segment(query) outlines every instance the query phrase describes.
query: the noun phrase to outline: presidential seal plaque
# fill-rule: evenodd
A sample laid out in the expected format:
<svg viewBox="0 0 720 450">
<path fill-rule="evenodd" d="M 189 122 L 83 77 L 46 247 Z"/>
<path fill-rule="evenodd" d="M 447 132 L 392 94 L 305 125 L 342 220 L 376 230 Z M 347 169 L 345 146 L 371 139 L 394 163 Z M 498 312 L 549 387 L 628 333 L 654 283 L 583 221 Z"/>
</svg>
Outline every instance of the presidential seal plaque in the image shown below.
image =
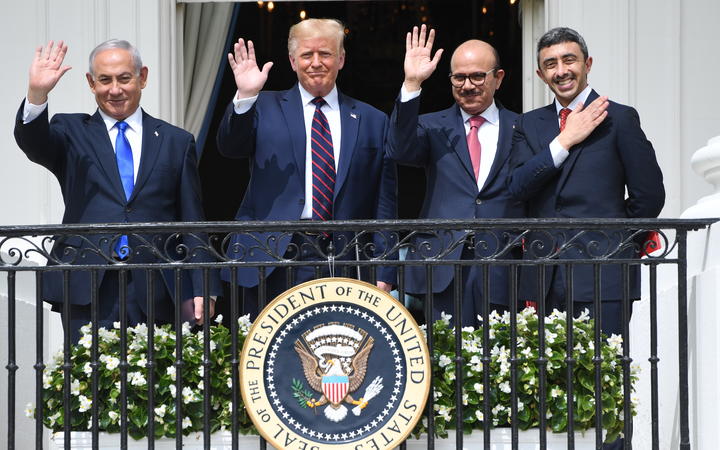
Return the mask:
<svg viewBox="0 0 720 450">
<path fill-rule="evenodd" d="M 404 441 L 422 415 L 430 387 L 430 361 L 424 334 L 402 304 L 385 292 L 365 282 L 342 278 L 324 278 L 301 284 L 281 294 L 264 309 L 251 327 L 242 351 L 240 379 L 241 393 L 248 413 L 261 435 L 277 449 L 318 450 L 344 450 L 393 449 Z"/>
</svg>

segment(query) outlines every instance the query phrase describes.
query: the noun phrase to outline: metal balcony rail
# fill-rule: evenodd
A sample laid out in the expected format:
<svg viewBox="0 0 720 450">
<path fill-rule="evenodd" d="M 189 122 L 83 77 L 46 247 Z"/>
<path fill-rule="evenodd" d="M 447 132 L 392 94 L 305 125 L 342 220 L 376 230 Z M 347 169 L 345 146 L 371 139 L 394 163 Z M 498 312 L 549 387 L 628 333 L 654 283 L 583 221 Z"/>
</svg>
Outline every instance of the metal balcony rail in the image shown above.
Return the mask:
<svg viewBox="0 0 720 450">
<path fill-rule="evenodd" d="M 494 283 L 492 268 L 503 267 L 508 273 L 509 312 L 510 420 L 513 448 L 518 446 L 520 364 L 528 358 L 518 353 L 518 313 L 522 308 L 519 290 L 522 271 L 534 270 L 537 290 L 545 290 L 545 272 L 559 266 L 566 270 L 565 292 L 574 292 L 573 273 L 592 273 L 594 310 L 600 311 L 603 272 L 608 267 L 615 267 L 622 283 L 623 327 L 622 355 L 623 411 L 631 411 L 632 373 L 629 340 L 632 297 L 630 281 L 632 271 L 647 265 L 649 276 L 642 280 L 650 301 L 650 351 L 652 406 L 652 448 L 660 448 L 658 425 L 658 267 L 665 265 L 677 267 L 678 349 L 679 374 L 663 374 L 678 377 L 680 397 L 679 425 L 682 448 L 690 448 L 688 409 L 687 232 L 706 228 L 717 219 L 497 219 L 493 220 L 420 220 L 386 221 L 157 223 L 26 226 L 0 226 L 0 268 L 7 283 L 6 319 L 8 327 L 6 376 L 7 448 L 30 448 L 30 437 L 16 435 L 16 372 L 19 368 L 17 330 L 32 325 L 17 323 L 17 273 L 32 272 L 35 278 L 35 448 L 43 448 L 43 423 L 46 419 L 43 376 L 49 365 L 44 355 L 43 278 L 54 277 L 61 283 L 64 315 L 69 316 L 69 277 L 83 276 L 92 305 L 90 397 L 99 398 L 98 306 L 99 277 L 106 271 L 118 271 L 120 315 L 120 363 L 119 430 L 122 449 L 127 447 L 129 430 L 128 383 L 127 279 L 132 271 L 143 271 L 147 280 L 147 299 L 155 298 L 156 280 L 170 273 L 176 298 L 180 297 L 183 271 L 201 272 L 206 312 L 208 308 L 211 273 L 227 268 L 233 280 L 241 270 L 257 270 L 259 307 L 272 300 L 266 293 L 267 272 L 276 267 L 285 267 L 287 288 L 294 286 L 298 268 L 311 266 L 317 278 L 330 275 L 364 279 L 374 283 L 383 267 L 397 270 L 397 292 L 400 299 L 406 298 L 405 276 L 410 269 L 425 271 L 426 292 L 433 292 L 433 274 L 450 269 L 454 275 L 453 320 L 461 324 L 463 287 L 459 280 L 466 266 L 479 269 L 485 294 Z M 229 303 L 230 352 L 231 358 L 232 449 L 237 447 L 242 400 L 239 394 L 239 319 L 244 299 L 243 290 L 233 283 L 219 301 Z M 442 425 L 459 431 L 465 429 L 463 378 L 468 361 L 463 357 L 462 329 L 458 326 L 453 330 L 455 355 L 449 368 L 454 370 L 454 422 Z M 568 448 L 574 448 L 574 424 L 578 406 L 574 398 L 574 320 L 566 320 L 565 370 Z M 63 427 L 65 447 L 70 449 L 70 431 L 87 429 L 73 423 L 71 372 L 73 368 L 71 335 L 65 326 L 63 353 Z M 547 383 L 546 333 L 538 333 L 538 356 L 530 361 L 538 366 L 538 435 L 541 449 L 547 448 Z M 203 335 L 203 446 L 210 448 L 213 407 L 211 397 L 210 324 L 207 320 L 198 332 Z M 602 448 L 603 437 L 601 328 L 596 321 L 593 332 L 594 408 L 596 448 Z M 155 328 L 147 327 L 147 418 L 155 417 L 154 369 Z M 175 439 L 178 450 L 183 446 L 182 402 L 183 377 L 175 377 Z M 482 327 L 483 392 L 491 392 L 490 327 Z M 427 449 L 435 447 L 436 414 L 432 389 L 425 412 Z M 175 336 L 175 367 L 179 374 L 183 367 L 182 317 L 177 307 L 173 325 Z M 97 400 L 90 405 L 93 448 L 98 448 L 99 418 Z M 433 294 L 425 295 L 420 320 L 432 324 Z M 120 260 L 114 250 L 121 236 L 128 236 L 130 256 Z M 490 419 L 481 421 L 485 448 L 489 448 L 494 425 Z M 658 233 L 660 249 L 644 256 L 650 231 Z M 545 329 L 548 311 L 542 301 L 537 304 L 538 331 Z M 490 324 L 490 296 L 482 294 L 482 324 Z M 482 417 L 493 417 L 493 400 L 489 394 L 482 398 Z M 427 332 L 427 341 L 434 364 L 438 364 L 434 334 Z M 154 448 L 155 420 L 147 420 L 148 448 Z M 624 413 L 623 435 L 632 436 L 632 414 Z M 154 323 L 154 301 L 147 301 L 148 323 Z M 463 432 L 457 432 L 456 448 L 463 448 Z M 565 310 L 572 311 L 572 299 L 568 296 Z M 29 352 L 32 343 L 24 342 L 22 351 Z M 267 443 L 260 438 L 259 448 L 266 449 Z M 631 447 L 631 439 L 625 439 L 625 448 Z"/>
</svg>

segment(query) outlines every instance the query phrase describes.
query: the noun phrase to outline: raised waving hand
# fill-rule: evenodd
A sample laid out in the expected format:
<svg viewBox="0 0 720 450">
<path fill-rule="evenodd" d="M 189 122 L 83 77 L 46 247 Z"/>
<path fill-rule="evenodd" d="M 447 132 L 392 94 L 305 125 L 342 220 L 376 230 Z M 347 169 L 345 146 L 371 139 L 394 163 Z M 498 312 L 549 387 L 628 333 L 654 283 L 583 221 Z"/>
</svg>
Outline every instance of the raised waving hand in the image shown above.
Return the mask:
<svg viewBox="0 0 720 450">
<path fill-rule="evenodd" d="M 404 81 L 405 89 L 411 92 L 419 90 L 422 82 L 428 78 L 435 70 L 443 52 L 443 49 L 438 49 L 432 57 L 432 51 L 435 35 L 434 28 L 427 32 L 427 27 L 423 24 L 419 30 L 416 25 L 412 31 L 407 33 L 406 38 L 406 52 L 404 62 L 404 66 L 405 80 Z"/>
<path fill-rule="evenodd" d="M 254 46 L 251 40 L 247 40 L 247 46 L 241 37 L 234 45 L 234 53 L 228 53 L 228 60 L 234 76 L 238 92 L 238 99 L 253 97 L 258 94 L 262 89 L 267 80 L 269 71 L 273 64 L 272 62 L 265 63 L 261 71 L 256 61 Z"/>
<path fill-rule="evenodd" d="M 60 40 L 56 47 L 51 39 L 44 48 L 41 46 L 36 49 L 34 58 L 30 66 L 28 92 L 27 97 L 29 102 L 36 105 L 41 105 L 47 101 L 49 92 L 53 89 L 59 80 L 71 67 L 63 64 L 64 59 L 68 47 Z"/>
</svg>

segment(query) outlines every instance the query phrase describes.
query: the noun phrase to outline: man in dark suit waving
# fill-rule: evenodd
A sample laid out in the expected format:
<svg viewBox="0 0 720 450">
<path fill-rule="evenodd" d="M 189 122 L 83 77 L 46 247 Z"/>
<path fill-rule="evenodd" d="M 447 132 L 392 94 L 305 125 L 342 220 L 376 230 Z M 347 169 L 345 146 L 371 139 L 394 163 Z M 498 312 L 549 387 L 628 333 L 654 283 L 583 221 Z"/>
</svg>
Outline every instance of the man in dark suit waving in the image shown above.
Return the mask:
<svg viewBox="0 0 720 450">
<path fill-rule="evenodd" d="M 518 115 L 495 102 L 494 95 L 505 75 L 495 49 L 484 41 L 470 40 L 460 45 L 453 54 L 449 79 L 456 104 L 445 110 L 419 116 L 421 85 L 434 71 L 442 54 L 442 49 L 431 55 L 435 32 L 424 25 L 407 34 L 404 68 L 405 79 L 392 116 L 386 152 L 397 162 L 426 168 L 427 190 L 420 218 L 508 218 L 524 216 L 524 205 L 509 196 L 505 187 L 513 126 Z M 407 259 L 420 259 L 450 250 L 446 259 L 467 259 L 495 255 L 505 257 L 503 250 L 508 236 L 501 232 L 480 231 L 464 245 L 451 248 L 452 243 L 464 241 L 467 231 L 439 232 L 432 234 L 418 234 L 413 237 Z M 477 325 L 477 315 L 482 312 L 484 278 L 480 266 L 463 266 L 463 279 L 455 281 L 462 284 L 462 325 Z M 452 266 L 433 267 L 432 287 L 434 316 L 453 312 L 454 270 Z M 510 295 L 507 267 L 493 267 L 489 274 L 489 302 L 492 309 L 502 311 L 508 308 Z M 406 271 L 406 291 L 415 294 L 426 294 L 426 269 L 422 266 L 409 266 Z"/>
<path fill-rule="evenodd" d="M 344 64 L 344 26 L 334 19 L 308 19 L 290 27 L 288 45 L 290 63 L 299 83 L 285 91 L 262 91 L 273 63 L 268 62 L 259 70 L 252 41 L 238 40 L 228 57 L 237 87 L 237 93 L 228 107 L 219 129 L 217 139 L 220 153 L 229 157 L 251 159 L 251 179 L 235 219 L 271 221 L 298 220 L 390 219 L 396 216 L 395 165 L 385 157 L 383 146 L 388 120 L 385 114 L 369 105 L 342 94 L 336 86 L 336 79 Z M 353 233 L 336 233 L 307 237 L 299 234 L 259 233 L 234 235 L 228 248 L 228 258 L 246 261 L 273 261 L 283 257 L 304 260 L 322 259 L 332 241 L 335 254 L 344 259 L 364 258 L 369 250 L 364 241 L 356 242 Z M 223 279 L 245 286 L 245 312 L 257 312 L 257 287 L 261 280 L 257 269 L 239 267 L 235 281 L 231 279 L 230 270 L 223 271 Z M 267 300 L 289 288 L 285 269 L 270 267 L 267 271 Z M 388 290 L 395 279 L 394 271 L 383 267 L 377 274 L 379 287 Z M 295 283 L 317 277 L 314 267 L 302 267 L 293 273 Z M 376 235 L 374 250 L 381 252 L 390 245 L 381 235 Z"/>
<path fill-rule="evenodd" d="M 555 101 L 549 105 L 524 114 L 518 121 L 513 139 L 513 170 L 508 180 L 509 191 L 519 200 L 528 201 L 530 217 L 593 218 L 631 218 L 656 217 L 663 208 L 665 196 L 662 175 L 652 146 L 641 129 L 637 112 L 633 108 L 612 102 L 589 87 L 587 78 L 593 63 L 584 40 L 576 31 L 568 28 L 555 28 L 544 34 L 538 42 L 537 51 L 538 75 L 555 94 Z M 581 233 L 570 231 L 531 234 L 526 241 L 526 258 L 555 257 L 581 259 L 604 254 L 612 258 L 635 258 L 643 243 L 638 241 L 635 246 L 629 230 Z M 566 309 L 566 288 L 568 277 L 572 276 L 573 306 L 576 314 L 586 308 L 593 314 L 595 276 L 591 265 L 576 265 L 571 276 L 562 265 L 547 267 L 544 288 L 541 293 L 535 266 L 527 266 L 522 272 L 521 297 L 528 300 L 545 301 L 548 308 Z M 602 330 L 609 334 L 622 332 L 621 301 L 624 297 L 622 266 L 618 264 L 603 264 L 601 270 Z M 633 264 L 629 269 L 630 300 L 640 297 L 639 266 Z"/>
<path fill-rule="evenodd" d="M 111 40 L 98 45 L 90 55 L 90 68 L 86 78 L 99 106 L 95 114 L 57 114 L 48 123 L 47 96 L 70 67 L 62 65 L 68 48 L 61 40 L 56 47 L 52 41 L 44 48 L 38 48 L 30 69 L 28 93 L 17 114 L 15 130 L 16 141 L 28 158 L 50 170 L 59 181 L 65 205 L 63 223 L 202 221 L 204 217 L 202 209 L 194 139 L 190 133 L 150 116 L 140 108 L 141 93 L 147 82 L 148 67 L 143 66 L 138 50 L 124 40 Z M 49 263 L 104 264 L 111 258 L 131 264 L 184 259 L 189 255 L 177 254 L 177 246 L 182 243 L 190 248 L 200 243 L 169 236 L 119 236 L 89 235 L 61 237 L 54 245 Z M 211 292 L 203 292 L 202 273 L 182 271 L 181 298 L 173 298 L 176 291 L 173 274 L 169 272 L 154 277 L 154 315 L 159 322 L 172 322 L 174 305 L 183 302 L 186 319 L 201 322 L 214 309 L 214 299 L 210 301 L 210 311 L 203 311 L 204 295 L 217 295 L 219 280 L 210 279 Z M 69 281 L 70 323 L 64 316 L 64 324 L 77 341 L 79 327 L 90 321 L 90 277 L 88 271 L 71 271 Z M 108 328 L 120 320 L 118 294 L 122 281 L 115 270 L 98 271 L 99 294 L 99 325 Z M 128 325 L 146 322 L 148 285 L 146 270 L 129 270 L 126 281 Z M 64 301 L 62 273 L 49 271 L 44 277 L 43 298 L 60 311 Z M 161 258 L 148 249 L 138 238 L 151 242 L 164 254 Z"/>
</svg>

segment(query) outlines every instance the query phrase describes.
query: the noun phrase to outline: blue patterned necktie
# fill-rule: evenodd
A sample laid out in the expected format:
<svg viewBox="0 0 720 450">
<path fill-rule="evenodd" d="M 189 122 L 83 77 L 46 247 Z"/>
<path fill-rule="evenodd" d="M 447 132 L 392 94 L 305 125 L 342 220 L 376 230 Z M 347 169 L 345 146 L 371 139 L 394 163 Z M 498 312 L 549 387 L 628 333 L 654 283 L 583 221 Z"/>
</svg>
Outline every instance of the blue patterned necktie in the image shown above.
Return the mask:
<svg viewBox="0 0 720 450">
<path fill-rule="evenodd" d="M 312 195 L 313 199 L 312 208 L 312 219 L 325 221 L 333 219 L 333 199 L 336 174 L 334 153 L 331 133 L 328 121 L 321 108 L 326 103 L 322 97 L 317 97 L 311 101 L 316 105 L 311 128 L 312 176 Z"/>
<path fill-rule="evenodd" d="M 116 138 L 115 147 L 117 164 L 125 195 L 126 200 L 129 200 L 134 187 L 134 176 L 133 157 L 130 144 L 125 134 L 128 124 L 123 121 L 117 121 L 116 126 L 118 133 Z M 128 258 L 129 253 L 128 239 L 127 235 L 121 235 L 115 247 L 115 253 L 122 259 Z"/>
</svg>

